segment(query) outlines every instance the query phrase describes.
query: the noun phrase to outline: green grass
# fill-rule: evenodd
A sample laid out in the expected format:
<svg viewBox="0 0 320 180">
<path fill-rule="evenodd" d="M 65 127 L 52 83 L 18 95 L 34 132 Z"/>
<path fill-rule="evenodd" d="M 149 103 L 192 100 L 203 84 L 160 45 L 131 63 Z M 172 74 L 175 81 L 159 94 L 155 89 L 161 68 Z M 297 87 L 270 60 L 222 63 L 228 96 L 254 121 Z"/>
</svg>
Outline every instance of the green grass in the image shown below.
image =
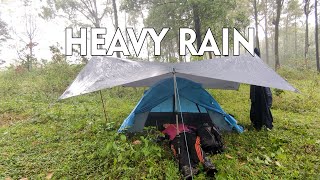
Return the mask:
<svg viewBox="0 0 320 180">
<path fill-rule="evenodd" d="M 102 91 L 106 101 L 107 117 L 107 123 L 103 113 L 99 93 L 93 93 L 57 102 L 56 100 L 75 77 L 81 68 L 80 66 L 73 66 L 53 64 L 41 69 L 37 69 L 30 73 L 16 73 L 12 70 L 0 72 L 0 180 L 8 177 L 15 179 L 25 178 L 34 179 L 42 179 L 51 174 L 53 179 L 179 179 L 180 173 L 169 149 L 164 145 L 159 145 L 153 142 L 154 133 L 138 134 L 129 138 L 116 132 L 122 121 L 130 112 L 145 90 L 141 88 L 116 88 Z M 247 130 L 242 134 L 224 134 L 224 140 L 227 147 L 226 151 L 222 154 L 210 157 L 218 169 L 217 179 L 320 179 L 320 117 L 320 76 L 312 72 L 302 71 L 291 69 L 282 69 L 279 73 L 300 90 L 300 94 L 290 92 L 274 91 L 274 104 L 272 109 L 275 128 L 271 131 L 264 130 L 259 132 L 251 129 L 249 117 L 250 102 L 249 97 L 249 86 L 243 84 L 238 91 L 209 90 L 226 111 L 234 115 Z M 206 179 L 205 174 L 201 172 L 195 179 Z M 136 140 L 140 140 L 141 144 L 132 144 Z"/>
</svg>

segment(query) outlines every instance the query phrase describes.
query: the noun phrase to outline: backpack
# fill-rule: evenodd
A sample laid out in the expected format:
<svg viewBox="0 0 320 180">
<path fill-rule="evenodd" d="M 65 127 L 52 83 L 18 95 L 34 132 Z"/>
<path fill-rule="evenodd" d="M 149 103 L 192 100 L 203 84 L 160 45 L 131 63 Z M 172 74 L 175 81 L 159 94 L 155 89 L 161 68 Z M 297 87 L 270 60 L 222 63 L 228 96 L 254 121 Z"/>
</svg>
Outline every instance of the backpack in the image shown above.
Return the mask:
<svg viewBox="0 0 320 180">
<path fill-rule="evenodd" d="M 215 154 L 220 153 L 223 151 L 223 140 L 221 134 L 217 128 L 213 125 L 209 125 L 209 123 L 203 123 L 202 125 L 197 128 L 197 134 L 200 138 L 201 148 L 202 148 L 204 152 L 209 153 Z"/>
</svg>

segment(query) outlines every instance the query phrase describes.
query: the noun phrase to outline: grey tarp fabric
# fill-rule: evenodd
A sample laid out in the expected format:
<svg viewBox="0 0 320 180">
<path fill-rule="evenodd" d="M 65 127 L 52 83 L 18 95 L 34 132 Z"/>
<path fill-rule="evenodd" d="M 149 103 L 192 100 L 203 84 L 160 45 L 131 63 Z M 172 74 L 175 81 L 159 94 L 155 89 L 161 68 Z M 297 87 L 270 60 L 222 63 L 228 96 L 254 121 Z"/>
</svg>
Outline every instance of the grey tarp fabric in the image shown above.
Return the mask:
<svg viewBox="0 0 320 180">
<path fill-rule="evenodd" d="M 237 90 L 239 87 L 239 83 L 212 78 L 209 78 L 195 75 L 187 74 L 176 72 L 176 77 L 178 77 L 185 78 L 190 80 L 201 84 L 204 88 L 221 89 Z M 172 69 L 175 67 L 171 67 L 171 72 L 158 76 L 151 77 L 146 79 L 125 84 L 122 86 L 131 87 L 149 87 L 151 86 L 160 80 L 169 78 L 173 76 L 172 71 Z"/>
<path fill-rule="evenodd" d="M 225 57 L 208 60 L 180 63 L 168 63 L 148 62 L 134 61 L 104 56 L 105 57 L 93 57 L 76 78 L 66 91 L 61 95 L 59 99 L 63 99 L 116 86 L 141 87 L 143 86 L 148 87 L 165 78 L 172 77 L 174 70 L 177 77 L 185 78 L 201 84 L 206 88 L 229 89 L 238 89 L 240 83 L 269 87 L 293 91 L 298 91 L 293 87 L 270 68 L 257 56 L 254 57 L 250 55 L 241 55 L 239 56 L 235 56 Z"/>
<path fill-rule="evenodd" d="M 170 69 L 166 66 L 159 63 L 147 63 L 127 60 L 110 57 L 93 57 L 85 67 L 81 71 L 73 82 L 68 88 L 60 97 L 59 99 L 64 99 L 66 98 L 83 94 L 100 90 L 105 88 L 109 88 L 125 84 L 143 79 L 146 79 L 154 76 L 158 76 L 170 72 Z"/>
<path fill-rule="evenodd" d="M 201 72 L 201 77 L 209 77 L 229 81 L 254 85 L 266 87 L 270 87 L 285 90 L 293 91 L 297 92 L 298 91 L 272 69 L 263 62 L 258 56 L 254 56 L 254 57 L 249 54 L 238 56 L 233 56 L 218 58 L 211 60 L 207 60 L 197 61 L 186 63 L 181 63 L 176 67 L 176 71 L 183 73 L 187 73 L 192 75 L 195 72 Z"/>
</svg>

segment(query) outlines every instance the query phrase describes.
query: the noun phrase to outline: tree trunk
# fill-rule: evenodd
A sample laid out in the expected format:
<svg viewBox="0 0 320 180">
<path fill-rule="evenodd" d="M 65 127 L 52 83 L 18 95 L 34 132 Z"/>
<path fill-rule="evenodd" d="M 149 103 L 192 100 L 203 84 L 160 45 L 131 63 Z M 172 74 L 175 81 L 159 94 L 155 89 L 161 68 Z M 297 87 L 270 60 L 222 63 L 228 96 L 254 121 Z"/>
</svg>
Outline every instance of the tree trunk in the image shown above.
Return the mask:
<svg viewBox="0 0 320 180">
<path fill-rule="evenodd" d="M 100 18 L 99 20 L 97 6 L 96 0 L 93 0 L 94 7 L 92 7 L 91 12 L 92 12 L 92 16 L 93 16 L 95 23 L 94 21 L 95 27 L 100 27 L 101 25 Z M 89 11 L 90 13 L 90 9 L 88 9 Z"/>
<path fill-rule="evenodd" d="M 274 36 L 275 32 L 273 31 L 275 31 L 273 27 L 270 32 L 271 36 L 270 34 L 270 40 L 271 40 L 269 48 L 270 47 L 271 47 L 271 51 L 272 53 L 275 52 L 275 47 L 274 43 L 275 37 Z M 270 60 L 274 61 L 275 57 L 274 59 L 275 56 L 269 56 L 272 58 Z"/>
<path fill-rule="evenodd" d="M 176 58 L 175 53 L 175 52 L 174 48 L 175 50 L 174 45 L 174 40 L 172 40 L 174 39 L 170 40 L 169 49 L 170 58 L 170 62 L 174 59 Z"/>
<path fill-rule="evenodd" d="M 308 49 L 309 45 L 309 41 L 308 36 L 309 38 L 308 33 L 308 15 L 306 15 L 306 24 L 305 39 L 305 50 L 304 55 L 306 68 L 307 66 L 307 57 L 308 51 L 309 47 Z"/>
<path fill-rule="evenodd" d="M 267 13 L 267 0 L 265 0 L 264 12 L 265 28 L 265 38 L 266 54 L 266 62 L 268 65 L 269 61 L 269 49 L 268 34 L 268 28 Z"/>
<path fill-rule="evenodd" d="M 257 4 L 257 0 L 253 0 L 254 14 L 255 25 L 256 35 L 255 34 L 256 40 L 256 48 L 260 49 L 259 44 L 258 28 L 258 19 Z"/>
<path fill-rule="evenodd" d="M 295 34 L 295 59 L 297 56 L 297 17 L 295 14 L 295 26 L 294 24 L 295 28 L 294 27 Z"/>
<path fill-rule="evenodd" d="M 318 22 L 317 7 L 317 0 L 315 0 L 315 37 L 316 53 L 316 60 L 317 70 L 319 74 L 320 72 L 319 56 L 319 44 L 318 40 L 319 42 L 318 37 Z"/>
<path fill-rule="evenodd" d="M 125 33 L 127 46 L 129 51 L 130 51 L 130 49 L 129 45 L 130 45 L 127 31 L 127 14 L 125 11 Z"/>
<path fill-rule="evenodd" d="M 275 32 L 274 27 L 271 31 L 271 38 L 270 36 L 271 42 L 271 52 L 274 52 L 275 50 L 274 42 L 275 38 Z"/>
<path fill-rule="evenodd" d="M 310 12 L 310 10 L 309 6 L 310 0 L 304 0 L 305 4 L 304 5 L 304 13 L 306 17 L 305 23 L 306 23 L 305 39 L 305 51 L 304 53 L 305 63 L 306 69 L 308 65 L 307 64 L 307 56 L 309 47 L 308 30 L 308 20 Z"/>
<path fill-rule="evenodd" d="M 198 5 L 194 4 L 192 4 L 193 14 L 194 26 L 196 34 L 197 48 L 197 50 L 199 50 L 201 45 L 201 27 L 199 14 L 199 10 Z"/>
<path fill-rule="evenodd" d="M 150 61 L 150 56 L 149 47 L 149 43 L 148 38 L 146 38 L 147 44 L 146 48 L 147 46 L 147 60 Z"/>
<path fill-rule="evenodd" d="M 277 6 L 276 12 L 275 29 L 275 70 L 276 70 L 280 68 L 279 53 L 279 47 L 278 49 L 279 42 L 278 44 L 279 38 L 279 27 L 280 17 L 283 1 L 284 0 L 276 0 Z"/>
<path fill-rule="evenodd" d="M 175 38 L 177 47 L 177 53 L 179 60 L 179 62 L 182 62 L 183 60 L 181 55 L 180 57 L 180 53 L 179 40 L 179 33 L 177 30 Z"/>
<path fill-rule="evenodd" d="M 284 46 L 287 46 L 288 44 L 288 27 L 289 21 L 288 23 L 289 19 L 289 15 L 286 16 L 285 31 L 285 35 Z M 289 54 L 290 56 L 290 52 L 286 51 L 283 51 L 284 53 L 283 57 L 285 58 L 289 58 L 286 56 Z"/>
<path fill-rule="evenodd" d="M 116 0 L 112 0 L 113 9 L 114 13 L 115 27 L 116 31 L 119 26 L 118 23 L 118 13 L 116 4 Z M 120 52 L 116 52 L 117 57 L 120 58 L 121 57 Z"/>
<path fill-rule="evenodd" d="M 28 44 L 29 50 L 29 55 L 27 56 L 28 70 L 29 71 L 33 70 L 32 69 L 32 65 L 33 53 L 33 45 L 32 38 L 33 37 L 29 36 L 29 46 Z"/>
</svg>

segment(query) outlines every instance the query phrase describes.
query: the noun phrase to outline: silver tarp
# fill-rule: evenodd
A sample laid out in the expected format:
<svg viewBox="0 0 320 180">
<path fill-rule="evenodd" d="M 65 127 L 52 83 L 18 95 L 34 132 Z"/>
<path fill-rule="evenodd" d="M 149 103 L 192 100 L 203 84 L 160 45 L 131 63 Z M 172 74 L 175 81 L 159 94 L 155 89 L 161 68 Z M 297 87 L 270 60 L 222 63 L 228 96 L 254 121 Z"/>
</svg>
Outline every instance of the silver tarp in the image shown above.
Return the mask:
<svg viewBox="0 0 320 180">
<path fill-rule="evenodd" d="M 254 57 L 250 55 L 242 55 L 238 56 L 234 56 L 218 58 L 210 60 L 197 61 L 182 63 L 168 63 L 148 62 L 134 61 L 128 60 L 105 56 L 101 57 L 93 57 L 85 67 L 81 71 L 73 82 L 61 96 L 59 99 L 63 99 L 116 86 L 138 87 L 151 86 L 160 80 L 171 77 L 176 73 L 176 76 L 191 80 L 201 84 L 206 88 L 227 89 L 231 89 L 235 90 L 239 88 L 239 83 L 242 83 L 293 91 L 297 91 L 297 90 L 270 68 L 257 56 Z"/>
</svg>

